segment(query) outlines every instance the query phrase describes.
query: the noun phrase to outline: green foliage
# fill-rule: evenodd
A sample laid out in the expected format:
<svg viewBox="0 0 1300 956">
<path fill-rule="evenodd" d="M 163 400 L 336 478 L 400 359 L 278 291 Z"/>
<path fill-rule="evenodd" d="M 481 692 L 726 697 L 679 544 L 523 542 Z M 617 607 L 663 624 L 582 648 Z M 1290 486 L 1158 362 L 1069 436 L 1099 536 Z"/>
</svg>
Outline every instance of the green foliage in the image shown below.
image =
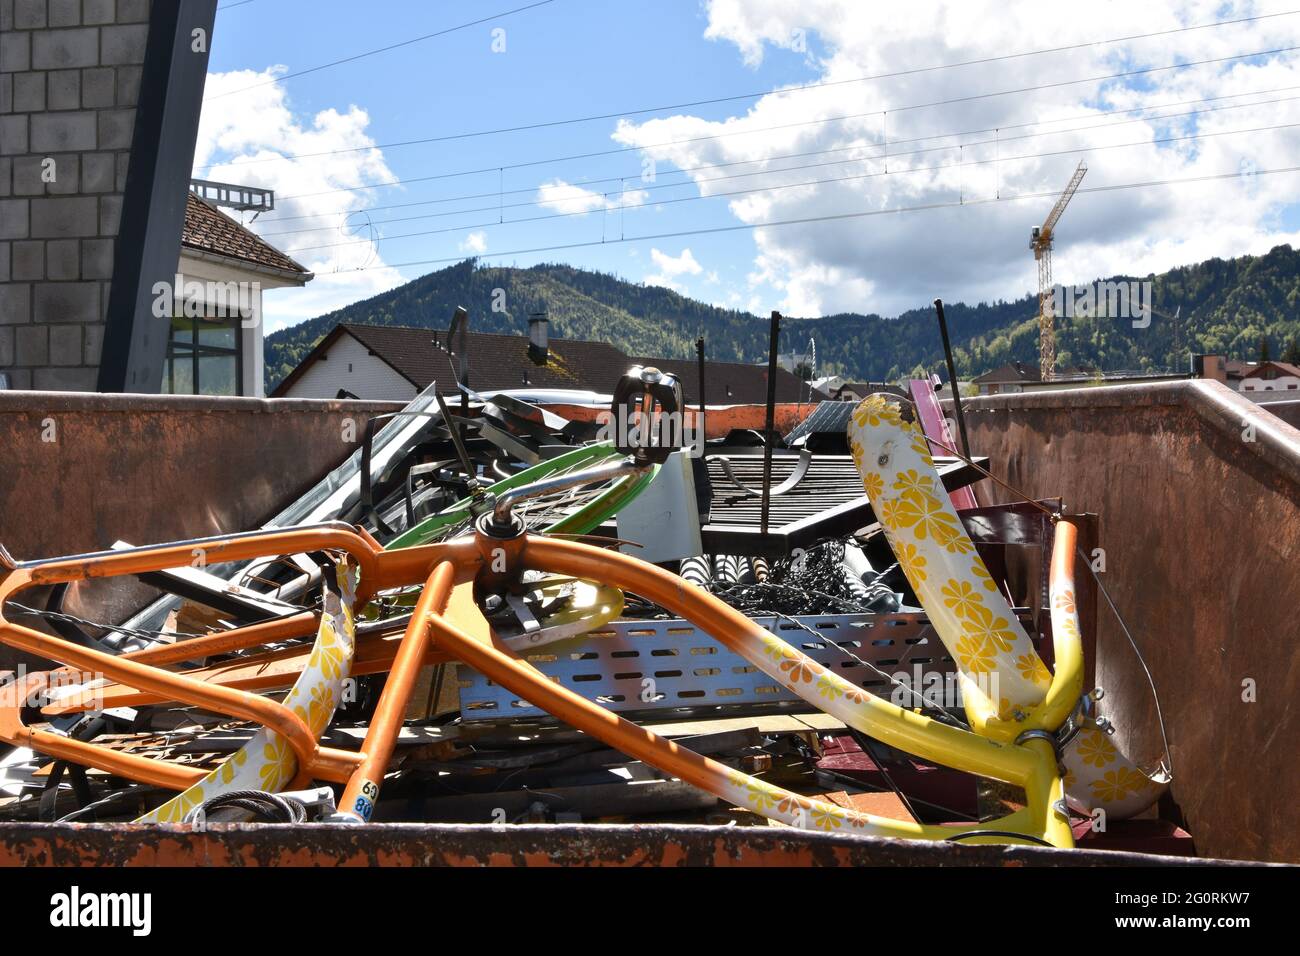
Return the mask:
<svg viewBox="0 0 1300 956">
<path fill-rule="evenodd" d="M 483 266 L 471 259 L 419 278 L 387 292 L 267 336 L 265 349 L 269 391 L 338 323 L 446 328 L 456 305 L 468 308 L 473 331 L 524 334 L 530 312 L 548 311 L 553 337 L 608 341 L 632 356 L 693 357 L 695 339 L 704 335 L 709 358 L 722 361 L 764 362 L 768 343 L 768 318 L 693 301 L 665 288 L 631 283 L 611 275 L 560 264 L 545 264 L 526 269 Z M 1153 279 L 1153 314 L 1148 328 L 1134 328 L 1131 319 L 1077 316 L 1057 320 L 1057 348 L 1060 368 L 1187 370 L 1191 353 L 1223 353 L 1235 358 L 1254 357 L 1262 343 L 1300 340 L 1300 253 L 1281 245 L 1263 256 L 1212 260 L 1147 277 L 1116 276 L 1114 280 Z M 850 380 L 893 381 L 921 370 L 939 370 L 944 362 L 934 311 L 926 306 L 892 318 L 851 313 L 807 319 L 786 318 L 783 329 L 782 351 L 803 351 L 810 337 L 817 341 L 818 375 L 839 374 Z M 1037 298 L 1028 295 L 1017 300 L 973 305 L 945 304 L 959 378 L 973 377 L 1012 361 L 1038 364 Z"/>
</svg>

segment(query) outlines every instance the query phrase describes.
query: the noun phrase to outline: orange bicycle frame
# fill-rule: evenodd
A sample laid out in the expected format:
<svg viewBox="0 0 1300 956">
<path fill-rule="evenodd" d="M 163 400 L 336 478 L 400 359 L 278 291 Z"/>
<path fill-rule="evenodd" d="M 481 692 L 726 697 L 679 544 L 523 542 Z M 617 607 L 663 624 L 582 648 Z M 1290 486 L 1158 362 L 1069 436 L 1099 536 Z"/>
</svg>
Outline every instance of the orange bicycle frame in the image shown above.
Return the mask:
<svg viewBox="0 0 1300 956">
<path fill-rule="evenodd" d="M 984 842 L 1020 839 L 1000 831 L 1014 830 L 1028 841 L 1072 846 L 1054 750 L 1047 739 L 1002 744 L 897 706 L 842 681 L 725 603 L 673 574 L 629 556 L 580 543 L 524 534 L 500 539 L 479 531 L 451 542 L 387 551 L 363 530 L 335 523 L 0 566 L 0 642 L 66 666 L 27 676 L 0 691 L 0 740 L 175 791 L 187 789 L 205 774 L 200 770 L 118 751 L 25 725 L 22 701 L 48 687 L 57 674 L 112 680 L 154 701 L 174 701 L 261 724 L 284 736 L 297 758 L 296 784 L 318 779 L 344 785 L 340 812 L 368 820 L 385 775 L 419 669 L 431 660 L 459 660 L 565 722 L 624 753 L 731 802 L 801 826 L 835 829 L 843 826 L 891 836 L 937 839 L 954 830 L 859 814 L 780 790 L 675 744 L 550 681 L 497 639 L 476 604 L 476 596 L 516 583 L 524 570 L 548 571 L 605 582 L 643 596 L 696 624 L 722 643 L 779 677 L 792 690 L 876 739 L 925 759 L 1025 788 L 1027 806 L 1003 819 L 964 827 L 967 832 L 999 831 L 974 838 Z M 168 670 L 161 666 L 310 634 L 317 616 L 308 612 L 116 657 L 7 621 L 4 603 L 31 587 L 161 570 L 190 564 L 198 548 L 209 564 L 329 550 L 344 555 L 360 570 L 356 609 L 382 590 L 423 585 L 416 607 L 392 655 L 389 675 L 359 753 L 321 746 L 293 711 L 247 689 Z M 1073 527 L 1059 522 L 1057 548 L 1070 555 L 1062 536 L 1072 540 Z M 1070 575 L 1071 561 L 1053 562 L 1055 574 Z"/>
</svg>

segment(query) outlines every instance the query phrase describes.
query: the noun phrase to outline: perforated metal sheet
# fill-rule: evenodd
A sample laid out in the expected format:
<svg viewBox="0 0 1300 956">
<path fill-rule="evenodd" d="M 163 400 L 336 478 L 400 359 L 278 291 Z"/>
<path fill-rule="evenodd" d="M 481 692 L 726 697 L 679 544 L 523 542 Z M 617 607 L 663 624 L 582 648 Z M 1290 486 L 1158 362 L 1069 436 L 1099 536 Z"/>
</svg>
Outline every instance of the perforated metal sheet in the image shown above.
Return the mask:
<svg viewBox="0 0 1300 956">
<path fill-rule="evenodd" d="M 670 719 L 680 716 L 740 716 L 766 711 L 809 712 L 815 709 L 791 693 L 754 666 L 684 620 L 616 622 L 599 631 L 543 649 L 524 658 L 552 680 L 623 715 Z M 787 619 L 757 618 L 758 622 L 827 667 L 868 690 L 889 698 L 892 688 L 889 682 L 846 654 L 845 650 L 893 675 L 905 671 L 915 688 L 923 691 L 925 674 L 955 674 L 954 664 L 922 613 L 881 615 L 862 614 L 801 616 L 794 619 L 814 631 L 816 637 Z M 548 721 L 554 719 L 465 665 L 460 665 L 462 718 L 467 721 Z"/>
</svg>

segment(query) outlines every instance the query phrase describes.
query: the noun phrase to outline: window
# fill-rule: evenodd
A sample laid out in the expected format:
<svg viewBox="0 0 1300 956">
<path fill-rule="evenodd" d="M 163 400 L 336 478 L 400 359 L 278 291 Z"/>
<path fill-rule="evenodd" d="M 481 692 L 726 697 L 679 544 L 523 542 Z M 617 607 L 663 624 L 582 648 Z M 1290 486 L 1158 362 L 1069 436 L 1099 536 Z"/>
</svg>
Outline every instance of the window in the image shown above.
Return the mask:
<svg viewBox="0 0 1300 956">
<path fill-rule="evenodd" d="M 238 319 L 218 319 L 177 317 L 172 320 L 171 331 L 163 373 L 162 392 L 168 394 L 191 394 L 236 396 L 243 394 L 241 328 Z"/>
</svg>

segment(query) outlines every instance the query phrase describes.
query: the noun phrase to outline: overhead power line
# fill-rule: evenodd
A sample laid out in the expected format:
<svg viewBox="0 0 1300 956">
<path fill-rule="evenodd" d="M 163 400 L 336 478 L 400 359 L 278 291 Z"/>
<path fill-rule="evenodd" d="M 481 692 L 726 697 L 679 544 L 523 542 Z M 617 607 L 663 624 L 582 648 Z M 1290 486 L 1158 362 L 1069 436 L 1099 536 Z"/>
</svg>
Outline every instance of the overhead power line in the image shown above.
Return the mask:
<svg viewBox="0 0 1300 956">
<path fill-rule="evenodd" d="M 415 37 L 375 49 L 356 54 L 291 73 L 235 90 L 215 95 L 208 99 L 218 99 L 281 83 L 287 80 L 322 71 L 333 67 L 367 58 L 492 21 L 549 4 L 556 0 L 539 0 L 529 4 L 430 33 Z M 251 0 L 241 0 L 241 2 L 251 2 Z M 237 6 L 237 2 L 227 6 Z"/>
<path fill-rule="evenodd" d="M 642 151 L 717 139 L 881 115 L 880 110 L 871 112 L 742 130 L 708 136 L 633 147 L 625 147 L 593 153 L 555 157 L 419 177 L 389 180 L 278 197 L 281 204 L 300 199 L 402 185 L 411 185 L 438 180 L 505 171 L 572 160 Z M 938 133 L 917 137 L 890 140 L 886 145 L 902 145 L 952 137 L 984 134 L 1089 118 L 1124 114 L 1252 96 L 1260 96 L 1300 89 L 1294 85 L 1289 86 L 1104 111 L 1083 113 L 1043 120 L 976 129 Z M 496 190 L 489 192 L 367 207 L 366 212 L 469 199 L 533 192 L 538 186 L 531 186 L 524 189 Z M 686 173 L 707 168 L 813 155 L 822 151 L 788 154 L 666 170 L 663 175 Z M 261 218 L 261 222 L 283 222 L 319 216 L 320 212 L 286 216 L 273 213 Z M 638 178 L 640 173 L 629 176 L 580 181 L 579 185 Z"/>
<path fill-rule="evenodd" d="M 492 259 L 593 247 L 745 231 L 766 228 L 850 220 L 878 216 L 970 207 L 1057 197 L 1059 189 L 1039 192 L 871 210 L 713 227 L 706 227 L 653 234 L 588 241 L 481 254 L 475 258 Z M 1226 173 L 1079 188 L 1078 194 L 1183 185 L 1240 178 L 1240 169 Z M 467 257 L 462 255 L 336 270 L 340 273 L 392 269 L 442 264 L 462 261 Z M 1251 175 L 1260 176 L 1300 172 L 1300 165 L 1279 168 L 1255 170 Z"/>
<path fill-rule="evenodd" d="M 666 183 L 644 184 L 636 183 L 633 176 L 565 183 L 566 186 L 609 197 L 627 193 L 644 193 L 659 190 L 695 186 L 735 179 L 763 176 L 877 160 L 886 160 L 991 145 L 999 146 L 1021 140 L 1099 129 L 1116 128 L 1137 123 L 1170 120 L 1216 112 L 1270 105 L 1300 100 L 1300 95 L 1240 104 L 1235 104 L 1179 113 L 1149 116 L 1118 122 L 1099 123 L 1007 137 L 998 137 L 970 142 L 867 155 L 815 163 L 803 164 Z M 498 203 L 493 205 L 408 216 L 369 220 L 370 225 L 417 221 L 465 214 L 542 206 L 557 201 L 538 198 L 526 202 Z M 859 144 L 852 146 L 827 149 L 754 160 L 739 160 L 725 163 L 707 164 L 675 172 L 708 170 L 788 158 L 797 158 L 880 148 L 878 144 Z M 436 199 L 407 205 L 422 205 L 491 198 L 523 193 L 535 194 L 550 184 L 541 184 L 527 188 Z M 1079 150 L 1073 149 L 1043 154 L 997 156 L 993 159 L 921 168 L 928 170 L 964 165 L 978 165 L 990 162 L 1000 163 Z M 339 224 L 259 232 L 264 238 L 340 229 Z M 370 207 L 364 209 L 346 210 L 335 213 L 319 213 L 288 218 L 320 218 L 337 215 L 347 218 L 362 213 L 367 214 L 386 207 Z M 631 184 L 633 188 L 601 192 L 584 188 L 602 183 Z M 917 169 L 894 170 L 900 174 L 921 171 Z M 1084 151 L 1112 146 L 1082 147 Z M 764 187 L 744 191 L 763 191 Z M 1165 140 L 1146 141 L 1141 142 L 1165 142 Z M 689 198 L 714 198 L 710 196 Z"/>
<path fill-rule="evenodd" d="M 1141 68 L 1077 79 L 1038 84 L 993 92 L 967 95 L 876 110 L 866 114 L 904 112 L 1070 86 L 1192 68 L 1198 66 L 1273 55 L 1295 51 L 1299 46 L 1284 47 L 1172 64 L 1166 66 Z M 201 165 L 199 169 L 209 169 L 216 166 L 239 167 L 312 158 L 459 140 L 506 133 L 528 131 L 632 115 L 645 110 L 580 117 L 386 143 L 240 161 L 218 162 Z"/>
<path fill-rule="evenodd" d="M 1072 148 L 993 159 L 982 159 L 886 172 L 874 172 L 756 187 L 704 195 L 681 197 L 658 201 L 653 205 L 669 205 L 792 189 L 891 176 L 941 171 L 1002 162 L 1092 153 L 1110 149 L 1166 144 L 1300 127 L 1298 122 L 1238 130 L 1191 134 L 1183 136 L 1082 148 Z M 565 212 L 507 220 L 498 220 L 443 228 L 306 246 L 294 247 L 294 254 L 325 249 L 428 236 L 501 225 L 514 225 L 582 216 L 606 209 L 596 209 Z M 462 214 L 485 210 L 462 210 Z M 624 207 L 613 207 L 610 211 L 619 211 Z M 642 208 L 642 203 L 627 208 Z"/>
</svg>

